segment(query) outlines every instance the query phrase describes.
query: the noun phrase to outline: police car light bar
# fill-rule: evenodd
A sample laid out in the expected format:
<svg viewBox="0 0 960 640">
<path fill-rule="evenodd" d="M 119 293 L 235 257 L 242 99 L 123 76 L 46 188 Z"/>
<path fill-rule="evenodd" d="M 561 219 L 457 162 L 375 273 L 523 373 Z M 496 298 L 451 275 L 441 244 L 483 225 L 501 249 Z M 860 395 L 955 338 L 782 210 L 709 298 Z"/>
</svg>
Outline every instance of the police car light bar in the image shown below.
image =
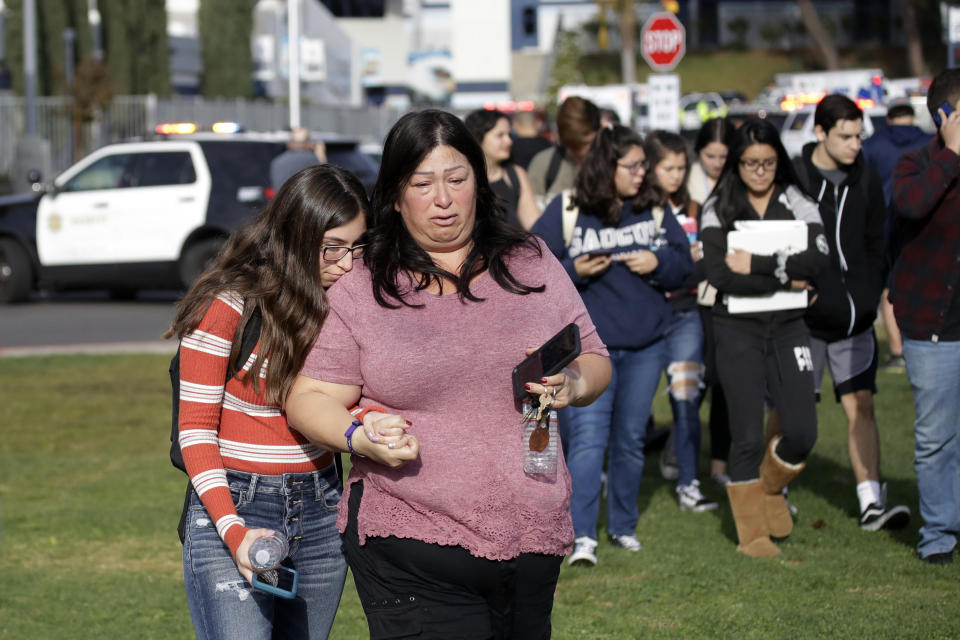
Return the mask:
<svg viewBox="0 0 960 640">
<path fill-rule="evenodd" d="M 195 123 L 182 123 L 166 123 L 160 124 L 155 127 L 155 133 L 165 135 L 180 134 L 191 134 L 197 132 L 197 127 Z"/>
<path fill-rule="evenodd" d="M 237 122 L 217 122 L 212 125 L 211 129 L 214 133 L 223 134 L 227 134 L 240 132 L 242 129 L 242 125 Z"/>
</svg>

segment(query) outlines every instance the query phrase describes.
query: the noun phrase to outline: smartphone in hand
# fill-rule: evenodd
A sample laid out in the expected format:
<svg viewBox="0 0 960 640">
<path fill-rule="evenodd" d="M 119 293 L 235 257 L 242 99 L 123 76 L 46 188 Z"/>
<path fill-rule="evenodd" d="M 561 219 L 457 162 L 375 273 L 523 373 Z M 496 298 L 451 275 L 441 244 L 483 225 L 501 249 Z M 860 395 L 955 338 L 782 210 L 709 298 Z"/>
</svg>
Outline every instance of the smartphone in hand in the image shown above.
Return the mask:
<svg viewBox="0 0 960 640">
<path fill-rule="evenodd" d="M 555 374 L 559 372 L 579 355 L 581 348 L 579 328 L 575 323 L 570 323 L 514 368 L 512 375 L 512 382 L 516 410 L 520 411 L 523 402 L 531 398 L 524 385 L 530 382 L 539 382 L 541 378 Z"/>
</svg>

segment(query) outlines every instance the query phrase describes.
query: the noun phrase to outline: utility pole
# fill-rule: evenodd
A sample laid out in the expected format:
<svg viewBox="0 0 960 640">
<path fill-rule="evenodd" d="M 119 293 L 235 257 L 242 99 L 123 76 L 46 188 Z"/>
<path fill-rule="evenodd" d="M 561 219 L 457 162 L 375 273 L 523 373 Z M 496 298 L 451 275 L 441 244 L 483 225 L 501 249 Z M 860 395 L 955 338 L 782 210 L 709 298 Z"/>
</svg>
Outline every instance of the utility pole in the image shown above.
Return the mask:
<svg viewBox="0 0 960 640">
<path fill-rule="evenodd" d="M 26 110 L 26 133 L 31 136 L 37 134 L 36 106 L 37 90 L 37 61 L 36 38 L 36 0 L 23 0 L 23 45 L 24 67 Z"/>
<path fill-rule="evenodd" d="M 621 68 L 622 82 L 628 85 L 633 85 L 636 81 L 636 17 L 633 0 L 620 0 L 620 7 Z"/>
<path fill-rule="evenodd" d="M 288 92 L 289 106 L 289 125 L 291 130 L 301 126 L 300 121 L 300 70 L 299 55 L 300 51 L 299 0 L 287 0 L 288 40 L 288 62 L 289 88 Z"/>
</svg>

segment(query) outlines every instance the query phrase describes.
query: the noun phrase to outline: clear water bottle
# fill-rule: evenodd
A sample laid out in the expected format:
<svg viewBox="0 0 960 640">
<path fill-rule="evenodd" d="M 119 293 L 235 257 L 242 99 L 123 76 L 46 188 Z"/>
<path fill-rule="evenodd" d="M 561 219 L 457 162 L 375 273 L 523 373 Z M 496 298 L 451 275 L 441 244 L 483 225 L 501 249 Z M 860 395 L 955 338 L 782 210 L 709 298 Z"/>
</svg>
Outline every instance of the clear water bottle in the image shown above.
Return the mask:
<svg viewBox="0 0 960 640">
<path fill-rule="evenodd" d="M 255 571 L 252 581 L 253 587 L 279 597 L 291 599 L 296 596 L 298 585 L 298 572 L 280 564 L 289 555 L 289 542 L 284 535 L 277 533 L 259 538 L 252 543 L 248 552 L 249 560 Z"/>
<path fill-rule="evenodd" d="M 249 560 L 256 572 L 262 573 L 276 569 L 283 559 L 287 557 L 289 550 L 289 545 L 286 537 L 279 533 L 259 538 L 253 542 L 249 549 Z"/>
</svg>

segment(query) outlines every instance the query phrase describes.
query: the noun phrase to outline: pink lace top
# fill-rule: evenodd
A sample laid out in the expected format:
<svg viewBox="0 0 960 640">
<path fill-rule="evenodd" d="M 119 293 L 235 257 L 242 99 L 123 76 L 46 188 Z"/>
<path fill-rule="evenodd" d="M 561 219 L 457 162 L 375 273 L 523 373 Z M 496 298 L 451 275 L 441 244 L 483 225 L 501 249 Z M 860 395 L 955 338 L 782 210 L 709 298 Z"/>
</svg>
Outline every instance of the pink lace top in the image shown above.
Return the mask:
<svg viewBox="0 0 960 640">
<path fill-rule="evenodd" d="M 395 471 L 366 459 L 354 457 L 345 497 L 341 502 L 337 526 L 344 531 L 350 483 L 364 480 L 364 493 L 357 520 L 361 545 L 368 536 L 393 536 L 467 548 L 475 556 L 504 561 L 524 553 L 567 554 L 574 538 L 569 506 L 571 479 L 562 459 L 554 481 L 548 482 L 523 474 L 522 426 L 512 398 L 511 372 L 525 356 L 525 347 L 537 347 L 570 322 L 579 324 L 583 353 L 607 355 L 577 291 L 559 262 L 544 246 L 542 258 L 528 250 L 510 260 L 510 270 L 521 283 L 547 286 L 544 292 L 521 296 L 504 291 L 486 272 L 473 282 L 472 290 L 483 302 L 461 302 L 458 296 L 410 293 L 409 302 L 425 304 L 424 308 L 385 309 L 374 301 L 369 271 L 359 264 L 328 291 L 332 310 L 300 373 L 327 382 L 362 386 L 361 406 L 377 405 L 408 419 L 421 445 L 420 458 Z"/>
</svg>

